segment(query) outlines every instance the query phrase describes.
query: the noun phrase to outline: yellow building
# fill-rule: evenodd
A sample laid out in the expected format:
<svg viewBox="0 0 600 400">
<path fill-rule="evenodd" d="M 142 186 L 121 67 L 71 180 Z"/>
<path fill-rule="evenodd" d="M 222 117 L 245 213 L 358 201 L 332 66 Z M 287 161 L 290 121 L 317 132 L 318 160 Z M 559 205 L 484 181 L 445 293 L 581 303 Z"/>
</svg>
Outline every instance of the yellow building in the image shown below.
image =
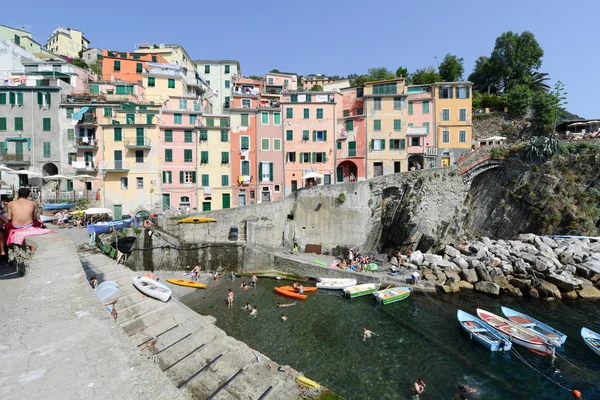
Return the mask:
<svg viewBox="0 0 600 400">
<path fill-rule="evenodd" d="M 33 39 L 31 33 L 23 30 L 17 29 L 2 25 L 0 25 L 0 36 L 12 42 L 21 47 L 28 52 L 42 59 L 62 59 L 55 54 L 45 49 Z"/>
<path fill-rule="evenodd" d="M 230 208 L 233 184 L 231 170 L 229 128 L 230 124 L 228 115 L 204 114 L 204 126 L 199 130 L 198 155 L 198 198 L 201 212 L 225 208 Z"/>
<path fill-rule="evenodd" d="M 447 166 L 452 165 L 459 160 L 461 155 L 466 155 L 470 153 L 472 148 L 472 82 L 440 82 L 433 85 L 435 102 L 435 116 L 437 152 L 438 157 L 436 166 Z"/>
<path fill-rule="evenodd" d="M 103 160 L 102 171 L 104 175 L 103 206 L 114 209 L 114 218 L 118 219 L 122 214 L 132 214 L 139 206 L 149 210 L 154 210 L 153 204 L 160 204 L 161 199 L 158 190 L 160 186 L 159 173 L 159 129 L 156 121 L 160 111 L 160 105 L 137 104 L 132 102 L 123 102 L 119 108 L 114 110 L 112 118 L 108 118 L 103 126 Z"/>
<path fill-rule="evenodd" d="M 83 32 L 75 29 L 58 27 L 48 39 L 45 48 L 50 51 L 56 54 L 63 55 L 73 58 L 80 58 L 80 53 L 87 50 L 89 47 L 90 41 L 83 36 Z"/>
<path fill-rule="evenodd" d="M 406 137 L 408 124 L 407 97 L 404 78 L 390 80 L 371 82 L 366 83 L 364 89 L 364 105 L 366 117 L 367 146 L 366 159 L 366 177 L 370 178 L 376 176 L 408 171 L 408 159 Z"/>
</svg>

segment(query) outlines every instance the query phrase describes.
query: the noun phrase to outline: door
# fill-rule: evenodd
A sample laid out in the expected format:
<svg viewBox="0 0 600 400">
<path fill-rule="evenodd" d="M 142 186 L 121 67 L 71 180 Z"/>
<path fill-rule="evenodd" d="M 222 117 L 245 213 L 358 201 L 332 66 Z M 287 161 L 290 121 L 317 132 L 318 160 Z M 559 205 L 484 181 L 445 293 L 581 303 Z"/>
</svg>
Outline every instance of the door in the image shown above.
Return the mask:
<svg viewBox="0 0 600 400">
<path fill-rule="evenodd" d="M 296 180 L 292 180 L 291 183 L 291 188 L 292 192 L 295 192 L 297 189 L 297 182 Z"/>
<path fill-rule="evenodd" d="M 394 164 L 394 173 L 398 173 L 401 172 L 401 162 L 395 161 Z"/>
<path fill-rule="evenodd" d="M 88 151 L 84 152 L 84 160 L 86 164 L 86 167 L 93 167 L 93 152 L 86 152 Z"/>
<path fill-rule="evenodd" d="M 22 161 L 23 159 L 23 142 L 15 142 L 15 154 L 18 155 L 14 158 L 18 161 Z"/>
<path fill-rule="evenodd" d="M 270 191 L 265 191 L 261 192 L 261 202 L 269 202 L 270 200 Z"/>
<path fill-rule="evenodd" d="M 163 210 L 167 210 L 170 209 L 170 194 L 162 194 L 162 208 Z"/>
<path fill-rule="evenodd" d="M 238 206 L 245 206 L 246 204 L 246 193 L 244 192 L 240 192 L 238 195 Z"/>
<path fill-rule="evenodd" d="M 222 207 L 223 209 L 227 209 L 230 208 L 230 194 L 223 193 L 222 196 Z"/>
<path fill-rule="evenodd" d="M 383 175 L 383 163 L 379 162 L 375 162 L 377 163 L 374 163 L 374 176 L 379 176 Z"/>
<path fill-rule="evenodd" d="M 114 219 L 117 220 L 121 219 L 122 217 L 122 205 L 114 205 Z"/>
<path fill-rule="evenodd" d="M 204 212 L 211 211 L 211 202 L 203 202 L 202 205 L 202 211 Z"/>
<path fill-rule="evenodd" d="M 115 150 L 114 153 L 114 168 L 117 169 L 122 169 L 123 164 L 122 155 L 122 151 L 120 150 Z"/>
<path fill-rule="evenodd" d="M 441 163 L 442 167 L 445 167 L 450 166 L 450 157 L 442 157 Z"/>
<path fill-rule="evenodd" d="M 344 181 L 344 167 L 342 166 L 338 166 L 336 170 L 337 176 L 337 182 L 339 183 Z"/>
<path fill-rule="evenodd" d="M 350 164 L 349 169 L 350 174 L 354 175 L 354 176 L 357 180 L 358 175 L 357 170 L 357 166 L 355 165 L 351 165 Z"/>
</svg>

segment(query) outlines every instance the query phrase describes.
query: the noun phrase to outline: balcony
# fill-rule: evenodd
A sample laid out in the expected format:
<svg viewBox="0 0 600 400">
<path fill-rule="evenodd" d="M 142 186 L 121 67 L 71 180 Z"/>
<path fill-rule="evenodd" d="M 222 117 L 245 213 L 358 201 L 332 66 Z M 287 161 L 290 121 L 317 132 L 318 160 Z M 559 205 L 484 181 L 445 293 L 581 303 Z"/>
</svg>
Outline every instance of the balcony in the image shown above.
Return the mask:
<svg viewBox="0 0 600 400">
<path fill-rule="evenodd" d="M 98 168 L 93 161 L 73 161 L 71 165 L 76 172 L 97 172 Z"/>
<path fill-rule="evenodd" d="M 425 127 L 411 127 L 409 126 L 407 130 L 407 136 L 426 136 L 428 135 L 427 128 Z"/>
<path fill-rule="evenodd" d="M 98 146 L 95 137 L 92 137 L 84 136 L 82 137 L 77 137 L 74 139 L 73 146 L 77 149 L 97 149 Z"/>
<path fill-rule="evenodd" d="M 77 125 L 79 126 L 92 125 L 96 125 L 98 124 L 96 116 L 91 112 L 87 111 L 83 114 L 83 118 L 79 121 Z"/>
<path fill-rule="evenodd" d="M 438 150 L 437 146 L 426 146 L 425 149 L 425 155 L 428 156 L 437 156 L 438 154 Z"/>
<path fill-rule="evenodd" d="M 149 138 L 138 138 L 134 139 L 126 139 L 125 144 L 125 148 L 130 149 L 148 150 L 151 149 L 151 145 L 150 140 Z"/>
<path fill-rule="evenodd" d="M 31 158 L 29 154 L 0 154 L 0 163 L 2 163 L 11 165 L 30 165 L 31 163 Z"/>
<path fill-rule="evenodd" d="M 103 171 L 108 173 L 113 172 L 127 172 L 129 171 L 129 167 L 127 162 L 121 161 L 107 161 L 103 163 L 102 169 Z"/>
<path fill-rule="evenodd" d="M 337 140 L 346 140 L 348 137 L 348 133 L 346 132 L 341 132 L 338 136 Z"/>
</svg>

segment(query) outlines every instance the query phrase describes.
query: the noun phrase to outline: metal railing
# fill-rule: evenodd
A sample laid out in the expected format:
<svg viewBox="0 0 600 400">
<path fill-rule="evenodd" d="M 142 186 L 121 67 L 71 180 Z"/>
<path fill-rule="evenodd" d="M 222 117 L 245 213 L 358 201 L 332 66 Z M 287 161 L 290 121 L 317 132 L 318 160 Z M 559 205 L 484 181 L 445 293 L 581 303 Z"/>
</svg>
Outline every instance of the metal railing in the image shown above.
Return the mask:
<svg viewBox="0 0 600 400">
<path fill-rule="evenodd" d="M 97 165 L 92 161 L 72 161 L 71 165 L 75 171 L 97 171 Z"/>
<path fill-rule="evenodd" d="M 86 136 L 82 137 L 75 137 L 73 143 L 74 147 L 89 148 L 97 148 L 98 146 L 97 142 L 95 137 L 89 137 Z"/>
<path fill-rule="evenodd" d="M 151 143 L 150 138 L 137 138 L 133 139 L 126 139 L 125 142 L 125 147 L 133 149 L 134 148 L 147 148 L 151 147 Z"/>
<path fill-rule="evenodd" d="M 425 149 L 425 154 L 428 156 L 437 156 L 438 152 L 438 147 L 436 146 L 426 146 Z"/>
<path fill-rule="evenodd" d="M 30 164 L 31 162 L 31 156 L 28 154 L 0 154 L 0 163 L 4 163 L 9 164 L 13 163 L 20 164 Z"/>
<path fill-rule="evenodd" d="M 129 170 L 129 166 L 127 162 L 121 161 L 105 161 L 102 165 L 102 170 L 107 171 L 124 171 Z"/>
</svg>

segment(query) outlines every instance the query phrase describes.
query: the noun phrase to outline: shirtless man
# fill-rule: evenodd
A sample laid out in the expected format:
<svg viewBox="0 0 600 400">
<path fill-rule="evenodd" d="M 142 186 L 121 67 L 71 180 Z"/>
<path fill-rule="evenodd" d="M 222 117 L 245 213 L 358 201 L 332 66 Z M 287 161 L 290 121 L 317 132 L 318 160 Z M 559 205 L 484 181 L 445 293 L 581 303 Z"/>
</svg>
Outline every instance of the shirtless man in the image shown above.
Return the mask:
<svg viewBox="0 0 600 400">
<path fill-rule="evenodd" d="M 30 190 L 26 188 L 20 188 L 18 191 L 18 199 L 10 202 L 7 207 L 7 216 L 12 225 L 15 229 L 32 227 L 34 223 L 38 218 L 38 205 L 35 201 L 27 200 L 30 194 Z"/>
<path fill-rule="evenodd" d="M 379 335 L 374 332 L 369 330 L 366 328 L 364 328 L 363 337 L 363 342 L 366 341 L 367 338 L 371 338 L 372 335 L 379 336 Z"/>
</svg>

